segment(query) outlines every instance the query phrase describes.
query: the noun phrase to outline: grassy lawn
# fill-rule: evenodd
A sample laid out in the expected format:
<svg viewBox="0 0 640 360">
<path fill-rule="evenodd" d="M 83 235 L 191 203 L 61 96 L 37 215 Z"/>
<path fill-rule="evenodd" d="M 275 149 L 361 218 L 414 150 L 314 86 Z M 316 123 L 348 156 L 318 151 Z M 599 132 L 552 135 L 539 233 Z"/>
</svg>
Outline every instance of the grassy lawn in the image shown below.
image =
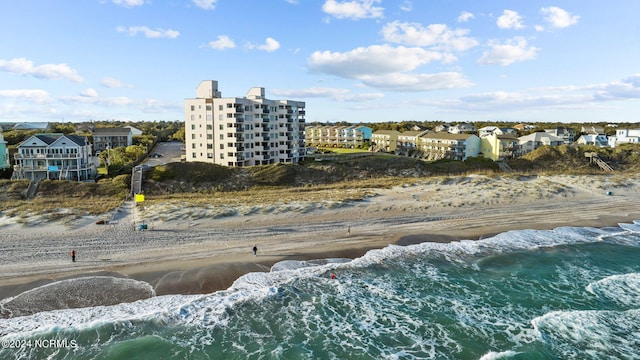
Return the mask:
<svg viewBox="0 0 640 360">
<path fill-rule="evenodd" d="M 364 149 L 360 149 L 340 148 L 319 148 L 319 150 L 326 151 L 331 151 L 332 153 L 339 154 L 350 154 L 361 153 L 365 153 L 369 152 L 368 150 Z"/>
</svg>

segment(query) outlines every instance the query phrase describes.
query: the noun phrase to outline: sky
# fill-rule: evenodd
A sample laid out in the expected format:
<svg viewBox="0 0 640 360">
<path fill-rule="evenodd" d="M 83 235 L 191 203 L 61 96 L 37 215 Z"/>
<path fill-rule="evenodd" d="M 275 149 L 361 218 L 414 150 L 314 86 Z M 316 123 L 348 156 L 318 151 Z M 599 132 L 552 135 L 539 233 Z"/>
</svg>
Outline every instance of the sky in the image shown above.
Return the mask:
<svg viewBox="0 0 640 360">
<path fill-rule="evenodd" d="M 22 0 L 0 2 L 0 122 L 81 122 L 94 120 L 165 121 L 184 120 L 184 98 L 193 98 L 200 80 L 217 80 L 223 97 L 244 97 L 251 87 L 265 87 L 266 98 L 306 101 L 306 121 L 366 123 L 412 120 L 453 122 L 640 122 L 640 0 L 553 0 L 549 1 L 455 0 Z"/>
</svg>

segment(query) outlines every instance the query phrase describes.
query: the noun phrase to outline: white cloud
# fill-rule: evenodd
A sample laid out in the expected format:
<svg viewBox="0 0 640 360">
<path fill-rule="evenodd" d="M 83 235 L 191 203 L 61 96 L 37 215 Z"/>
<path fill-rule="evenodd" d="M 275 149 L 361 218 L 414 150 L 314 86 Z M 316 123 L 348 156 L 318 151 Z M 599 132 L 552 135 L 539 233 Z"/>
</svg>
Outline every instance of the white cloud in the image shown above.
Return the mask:
<svg viewBox="0 0 640 360">
<path fill-rule="evenodd" d="M 481 58 L 476 62 L 480 64 L 498 64 L 506 66 L 516 62 L 534 59 L 539 49 L 533 46 L 529 46 L 526 40 L 522 37 L 516 37 L 503 43 L 493 40 L 489 42 L 490 50 L 484 52 Z"/>
<path fill-rule="evenodd" d="M 380 76 L 364 76 L 360 78 L 365 85 L 372 87 L 390 91 L 402 91 L 406 92 L 427 91 L 470 87 L 474 84 L 464 77 L 461 73 L 453 72 L 442 72 L 444 73 L 428 74 L 400 73 L 387 74 Z"/>
<path fill-rule="evenodd" d="M 14 89 L 12 90 L 0 90 L 0 97 L 3 97 L 19 99 L 25 99 L 32 102 L 41 103 L 48 102 L 50 99 L 49 93 L 47 91 L 39 89 Z"/>
<path fill-rule="evenodd" d="M 521 16 L 515 11 L 509 10 L 504 10 L 503 15 L 498 18 L 497 22 L 497 26 L 502 29 L 520 29 L 524 28 L 524 24 L 523 24 Z"/>
<path fill-rule="evenodd" d="M 86 89 L 79 94 L 82 96 L 92 98 L 97 98 L 98 96 L 98 94 L 96 90 L 92 88 L 87 88 L 89 89 Z"/>
<path fill-rule="evenodd" d="M 218 50 L 222 50 L 226 49 L 235 48 L 236 46 L 233 40 L 232 40 L 226 35 L 219 35 L 215 41 L 209 41 L 208 46 L 214 49 Z"/>
<path fill-rule="evenodd" d="M 215 7 L 217 0 L 192 0 L 195 5 L 200 8 L 207 10 L 211 10 L 215 9 Z"/>
<path fill-rule="evenodd" d="M 381 0 L 354 0 L 348 1 L 326 0 L 322 7 L 323 11 L 328 14 L 339 19 L 347 18 L 357 20 L 355 19 L 370 18 L 379 18 L 383 17 L 384 8 L 375 6 L 373 5 L 381 2 Z"/>
<path fill-rule="evenodd" d="M 108 77 L 106 77 L 102 79 L 101 84 L 103 87 L 110 88 L 131 88 L 134 86 L 125 84 L 121 81 L 117 79 Z"/>
<path fill-rule="evenodd" d="M 381 93 L 365 93 L 353 94 L 349 89 L 317 87 L 293 90 L 270 90 L 270 92 L 277 96 L 281 96 L 289 98 L 328 98 L 336 101 L 345 102 L 361 102 L 381 99 L 385 96 Z"/>
<path fill-rule="evenodd" d="M 640 99 L 640 74 L 635 74 L 619 81 L 614 81 L 610 83 L 594 86 L 591 87 L 597 90 L 594 97 L 600 101 L 607 100 Z"/>
<path fill-rule="evenodd" d="M 461 23 L 464 22 L 466 22 L 474 18 L 475 17 L 473 13 L 465 11 L 464 11 L 458 16 L 457 21 Z"/>
<path fill-rule="evenodd" d="M 447 25 L 443 24 L 430 24 L 426 28 L 419 24 L 411 23 L 402 23 L 397 21 L 387 24 L 383 27 L 382 32 L 383 36 L 386 41 L 415 46 L 435 46 L 439 48 L 456 51 L 463 51 L 478 45 L 476 40 L 466 36 L 470 30 L 462 29 L 449 29 Z"/>
<path fill-rule="evenodd" d="M 415 73 L 412 72 L 420 66 L 435 61 L 446 61 L 450 59 L 448 55 L 415 47 L 394 47 L 387 45 L 377 45 L 368 47 L 357 48 L 348 52 L 343 53 L 326 51 L 322 52 L 318 51 L 313 53 L 306 63 L 311 71 L 325 73 L 349 79 L 360 80 L 366 86 L 395 91 L 427 91 L 431 90 L 465 87 L 472 85 L 458 73 L 425 74 Z"/>
<path fill-rule="evenodd" d="M 400 8 L 402 11 L 409 12 L 413 10 L 413 4 L 412 2 L 408 0 L 404 0 L 402 4 L 401 3 Z"/>
<path fill-rule="evenodd" d="M 139 33 L 143 33 L 146 38 L 169 38 L 173 39 L 178 37 L 180 33 L 178 31 L 170 29 L 166 30 L 160 29 L 153 30 L 145 26 L 133 26 L 126 28 L 122 26 L 118 26 L 116 29 L 116 32 L 127 33 L 131 36 L 135 36 Z"/>
<path fill-rule="evenodd" d="M 309 68 L 313 71 L 326 73 L 348 78 L 358 78 L 363 75 L 379 75 L 400 72 L 411 71 L 422 65 L 426 64 L 432 61 L 442 60 L 446 57 L 438 52 L 428 51 L 421 48 L 413 47 L 393 47 L 389 45 L 373 45 L 375 46 L 361 47 L 344 53 L 327 51 L 316 51 L 309 58 L 307 63 Z"/>
<path fill-rule="evenodd" d="M 75 69 L 70 68 L 67 64 L 46 64 L 38 66 L 34 66 L 33 61 L 28 60 L 25 58 L 15 58 L 11 60 L 0 60 L 0 70 L 21 75 L 30 75 L 40 79 L 59 80 L 68 80 L 79 83 L 83 81 L 83 78 L 78 75 Z"/>
<path fill-rule="evenodd" d="M 455 99 L 437 102 L 425 100 L 421 103 L 451 110 L 510 110 L 525 110 L 529 111 L 537 109 L 581 109 L 601 107 L 603 103 L 621 101 L 632 99 L 640 99 L 640 74 L 635 74 L 623 79 L 601 84 L 592 84 L 581 86 L 570 85 L 566 86 L 533 88 L 510 92 L 500 91 L 473 94 Z"/>
<path fill-rule="evenodd" d="M 143 0 L 113 0 L 113 3 L 117 5 L 131 8 L 132 7 L 139 6 L 143 5 L 145 1 Z"/>
<path fill-rule="evenodd" d="M 280 43 L 276 40 L 270 37 L 269 37 L 265 39 L 265 43 L 261 45 L 256 45 L 252 43 L 247 43 L 246 46 L 247 49 L 256 49 L 271 52 L 275 51 L 280 48 Z"/>
<path fill-rule="evenodd" d="M 580 17 L 581 16 L 572 15 L 565 10 L 557 7 L 552 6 L 550 7 L 540 9 L 540 13 L 544 15 L 547 22 L 554 28 L 564 28 L 568 27 L 577 23 Z"/>
</svg>

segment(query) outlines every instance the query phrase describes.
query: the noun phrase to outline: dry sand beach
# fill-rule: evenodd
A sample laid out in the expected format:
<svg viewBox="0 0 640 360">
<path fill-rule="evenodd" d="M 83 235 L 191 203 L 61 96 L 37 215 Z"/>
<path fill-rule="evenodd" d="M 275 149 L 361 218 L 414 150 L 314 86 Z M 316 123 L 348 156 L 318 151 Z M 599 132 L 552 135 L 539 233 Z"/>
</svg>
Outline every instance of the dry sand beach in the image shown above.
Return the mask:
<svg viewBox="0 0 640 360">
<path fill-rule="evenodd" d="M 242 274 L 253 271 L 268 271 L 270 266 L 281 260 L 304 260 L 361 256 L 368 250 L 394 244 L 403 245 L 426 241 L 474 240 L 510 230 L 535 229 L 551 229 L 562 226 L 580 226 L 603 227 L 640 219 L 640 175 L 580 176 L 490 177 L 478 175 L 462 177 L 434 177 L 390 189 L 372 190 L 373 195 L 361 201 L 339 202 L 308 202 L 239 206 L 198 208 L 185 204 L 158 204 L 136 208 L 129 202 L 104 218 L 114 219 L 109 225 L 97 225 L 97 217 L 85 217 L 65 224 L 41 222 L 37 216 L 17 223 L 15 218 L 0 217 L 0 299 L 15 297 L 22 292 L 62 279 L 94 276 L 93 280 L 75 282 L 73 291 L 103 291 L 96 283 L 97 276 L 104 275 L 143 281 L 154 287 L 150 292 L 138 287 L 139 295 L 92 299 L 90 305 L 134 300 L 151 294 L 202 293 L 226 288 Z M 72 263 L 70 253 L 73 248 L 77 253 L 77 262 Z M 41 293 L 32 294 L 29 303 L 37 302 Z M 118 290 L 129 289 L 124 281 L 116 285 Z M 137 231 L 140 223 L 148 225 L 148 231 Z M 63 302 L 51 307 L 80 306 Z M 253 257 L 252 248 L 258 246 L 258 256 Z"/>
</svg>

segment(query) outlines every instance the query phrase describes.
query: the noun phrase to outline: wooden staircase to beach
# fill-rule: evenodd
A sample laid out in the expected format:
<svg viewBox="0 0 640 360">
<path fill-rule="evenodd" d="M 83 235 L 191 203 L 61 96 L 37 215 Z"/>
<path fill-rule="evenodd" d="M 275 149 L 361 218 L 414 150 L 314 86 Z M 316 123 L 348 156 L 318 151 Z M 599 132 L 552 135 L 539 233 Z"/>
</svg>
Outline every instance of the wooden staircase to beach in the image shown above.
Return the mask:
<svg viewBox="0 0 640 360">
<path fill-rule="evenodd" d="M 598 153 L 594 152 L 586 152 L 584 156 L 590 159 L 590 163 L 594 163 L 604 171 L 607 172 L 613 172 L 614 170 L 612 167 L 603 160 L 599 158 Z"/>
</svg>

